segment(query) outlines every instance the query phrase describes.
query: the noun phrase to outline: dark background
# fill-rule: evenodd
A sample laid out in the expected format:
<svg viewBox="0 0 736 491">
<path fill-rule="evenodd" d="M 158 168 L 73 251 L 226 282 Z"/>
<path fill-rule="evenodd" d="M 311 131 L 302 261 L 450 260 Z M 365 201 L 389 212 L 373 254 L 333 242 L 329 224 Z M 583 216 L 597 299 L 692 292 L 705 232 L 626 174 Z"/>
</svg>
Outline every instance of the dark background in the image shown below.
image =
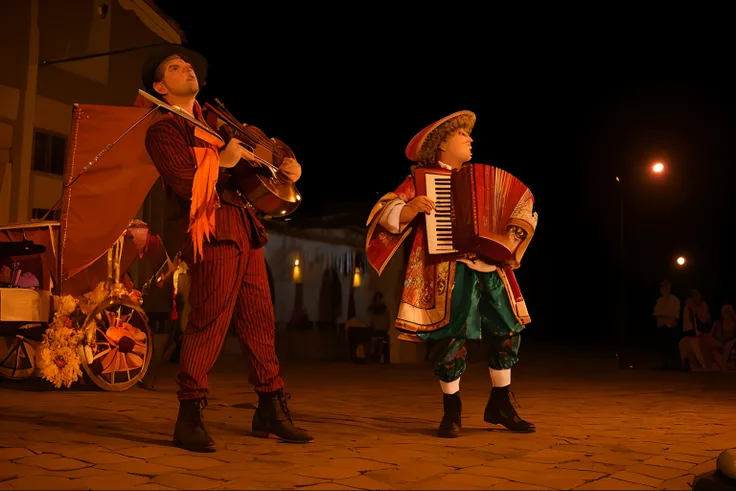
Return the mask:
<svg viewBox="0 0 736 491">
<path fill-rule="evenodd" d="M 728 237 L 733 219 L 734 95 L 727 79 L 682 80 L 650 77 L 672 72 L 649 60 L 648 69 L 590 68 L 591 55 L 563 61 L 559 52 L 536 43 L 536 57 L 514 51 L 516 44 L 454 36 L 436 39 L 418 26 L 418 34 L 399 29 L 305 20 L 297 33 L 276 17 L 251 16 L 246 20 L 227 10 L 214 23 L 196 1 L 157 0 L 157 4 L 184 29 L 188 46 L 206 55 L 211 67 L 200 103 L 218 97 L 241 122 L 253 124 L 290 145 L 305 172 L 298 186 L 306 200 L 291 220 L 296 225 L 338 213 L 352 212 L 352 223 L 363 226 L 370 208 L 380 196 L 399 185 L 410 169 L 403 149 L 415 133 L 433 121 L 462 108 L 474 111 L 479 117 L 474 131 L 474 160 L 502 167 L 522 180 L 534 194 L 540 223 L 517 275 L 533 319 L 525 337 L 578 344 L 610 342 L 619 323 L 617 314 L 620 261 L 620 192 L 624 191 L 625 274 L 629 324 L 625 337 L 632 348 L 650 342 L 653 329 L 651 313 L 662 277 L 671 278 L 681 299 L 692 286 L 702 291 L 715 319 L 723 302 L 734 301 L 734 262 Z M 666 163 L 666 176 L 653 179 L 647 169 L 657 159 Z M 674 262 L 678 254 L 687 257 L 686 268 L 677 268 Z M 698 72 L 679 71 L 682 77 Z"/>
</svg>

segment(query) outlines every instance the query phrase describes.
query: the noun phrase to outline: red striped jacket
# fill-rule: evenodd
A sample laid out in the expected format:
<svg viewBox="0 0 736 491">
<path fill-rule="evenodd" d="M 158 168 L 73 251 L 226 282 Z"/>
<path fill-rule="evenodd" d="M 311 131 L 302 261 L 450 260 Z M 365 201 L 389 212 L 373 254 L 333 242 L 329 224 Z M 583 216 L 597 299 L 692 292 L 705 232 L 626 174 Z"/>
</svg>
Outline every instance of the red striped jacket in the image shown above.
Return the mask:
<svg viewBox="0 0 736 491">
<path fill-rule="evenodd" d="M 176 195 L 180 212 L 179 225 L 180 240 L 184 262 L 191 262 L 191 239 L 188 234 L 190 205 L 194 177 L 197 167 L 193 147 L 212 147 L 209 143 L 195 137 L 194 126 L 183 118 L 170 113 L 149 127 L 146 137 L 146 148 L 163 180 L 166 187 Z M 253 207 L 246 203 L 229 203 L 220 199 L 215 212 L 215 241 L 232 241 L 242 250 L 247 249 L 247 241 L 251 241 L 252 247 L 260 247 L 265 243 L 266 237 L 265 229 L 255 213 Z M 218 185 L 218 190 L 230 186 L 228 182 L 229 174 L 221 169 Z"/>
</svg>

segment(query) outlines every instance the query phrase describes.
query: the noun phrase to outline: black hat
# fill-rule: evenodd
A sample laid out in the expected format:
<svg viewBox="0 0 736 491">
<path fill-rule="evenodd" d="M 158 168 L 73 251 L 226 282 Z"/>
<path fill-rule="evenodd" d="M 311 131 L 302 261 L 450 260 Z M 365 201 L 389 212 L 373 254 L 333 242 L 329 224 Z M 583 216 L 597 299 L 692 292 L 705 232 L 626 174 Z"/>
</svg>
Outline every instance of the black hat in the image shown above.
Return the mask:
<svg viewBox="0 0 736 491">
<path fill-rule="evenodd" d="M 204 56 L 192 50 L 180 45 L 174 44 L 167 44 L 156 47 L 144 63 L 142 69 L 142 80 L 145 91 L 152 95 L 156 95 L 153 85 L 155 81 L 156 70 L 165 59 L 173 55 L 178 55 L 183 59 L 192 65 L 192 67 L 197 77 L 200 89 L 204 86 L 208 68 L 208 64 Z"/>
</svg>

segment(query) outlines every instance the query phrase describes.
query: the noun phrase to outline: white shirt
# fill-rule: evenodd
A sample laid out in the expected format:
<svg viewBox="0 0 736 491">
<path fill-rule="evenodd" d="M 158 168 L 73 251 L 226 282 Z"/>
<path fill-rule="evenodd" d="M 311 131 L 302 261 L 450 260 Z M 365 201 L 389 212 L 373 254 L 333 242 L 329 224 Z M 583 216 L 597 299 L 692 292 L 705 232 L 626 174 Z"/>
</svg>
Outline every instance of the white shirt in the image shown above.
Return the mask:
<svg viewBox="0 0 736 491">
<path fill-rule="evenodd" d="M 653 315 L 657 317 L 657 327 L 663 327 L 663 326 L 671 328 L 677 327 L 677 320 L 680 316 L 680 310 L 681 304 L 679 299 L 674 294 L 669 294 L 666 296 L 662 296 L 656 301 L 654 309 Z"/>
<path fill-rule="evenodd" d="M 404 201 L 396 201 L 389 204 L 387 210 L 382 215 L 378 223 L 391 233 L 396 234 L 402 233 L 408 224 L 400 224 L 400 217 L 401 211 L 406 204 Z M 488 264 L 476 258 L 461 258 L 457 260 L 467 265 L 472 269 L 481 272 L 490 272 L 496 270 L 496 266 Z M 439 166 L 448 170 L 452 170 L 452 167 L 438 161 Z"/>
<path fill-rule="evenodd" d="M 686 332 L 695 330 L 696 334 L 700 336 L 700 331 L 696 330 L 696 326 L 693 321 L 693 317 L 698 316 L 700 321 L 702 322 L 703 318 L 708 318 L 708 309 L 707 305 L 704 301 L 693 307 L 692 302 L 686 302 L 683 311 L 683 332 Z"/>
</svg>

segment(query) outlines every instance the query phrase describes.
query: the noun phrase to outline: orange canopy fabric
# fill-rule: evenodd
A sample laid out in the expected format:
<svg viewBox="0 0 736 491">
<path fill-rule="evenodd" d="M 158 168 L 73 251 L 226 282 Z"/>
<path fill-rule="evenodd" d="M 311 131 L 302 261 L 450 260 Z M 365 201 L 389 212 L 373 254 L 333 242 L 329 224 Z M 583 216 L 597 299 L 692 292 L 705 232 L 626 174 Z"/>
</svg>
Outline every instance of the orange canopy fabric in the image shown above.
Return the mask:
<svg viewBox="0 0 736 491">
<path fill-rule="evenodd" d="M 75 104 L 74 109 L 64 176 L 64 188 L 62 196 L 60 241 L 62 282 L 72 278 L 99 260 L 105 261 L 105 253 L 126 230 L 128 225 L 138 212 L 151 188 L 159 176 L 145 148 L 145 138 L 148 127 L 160 118 L 160 112 L 149 107 L 115 106 Z M 105 274 L 99 281 L 104 281 L 108 272 L 105 268 L 93 268 Z M 96 160 L 97 155 L 108 146 L 115 144 Z M 83 282 L 87 284 L 94 283 L 96 277 Z M 66 295 L 67 289 L 62 284 L 62 290 Z"/>
</svg>

